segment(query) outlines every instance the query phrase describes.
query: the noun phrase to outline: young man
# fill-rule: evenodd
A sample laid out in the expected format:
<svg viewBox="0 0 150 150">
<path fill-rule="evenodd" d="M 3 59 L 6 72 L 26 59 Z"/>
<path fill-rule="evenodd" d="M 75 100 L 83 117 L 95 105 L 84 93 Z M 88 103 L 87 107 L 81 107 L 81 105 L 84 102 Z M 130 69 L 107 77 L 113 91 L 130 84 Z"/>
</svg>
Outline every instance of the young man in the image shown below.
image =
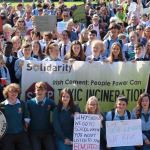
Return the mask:
<svg viewBox="0 0 150 150">
<path fill-rule="evenodd" d="M 15 64 L 14 68 L 15 66 L 14 70 L 15 68 L 15 75 L 17 79 L 21 82 L 22 70 L 23 65 L 26 59 L 27 60 L 38 60 L 35 58 L 31 57 L 31 55 L 32 49 L 30 44 L 26 43 L 22 46 L 23 53 L 23 57 L 22 57 L 17 60 L 16 60 Z"/>
<path fill-rule="evenodd" d="M 47 86 L 45 82 L 37 82 L 35 85 L 35 97 L 28 101 L 27 100 L 27 104 L 30 116 L 30 122 L 29 126 L 31 135 L 31 141 L 33 150 L 41 150 L 41 145 L 42 143 L 45 148 L 45 150 L 55 150 L 54 146 L 53 129 L 53 128 L 50 121 L 50 113 L 55 107 L 55 102 L 47 97 L 46 96 L 47 90 Z"/>
<path fill-rule="evenodd" d="M 25 132 L 25 128 L 27 127 L 27 122 L 29 121 L 28 114 L 25 103 L 17 98 L 20 92 L 20 88 L 18 84 L 12 83 L 5 87 L 3 91 L 3 94 L 5 98 L 5 102 L 4 100 L 0 105 L 0 109 L 4 114 L 6 118 L 7 124 L 7 129 L 6 133 L 2 139 L 2 150 L 15 150 L 16 146 L 17 148 L 17 150 L 30 150 L 30 146 L 29 143 L 28 138 Z"/>
</svg>

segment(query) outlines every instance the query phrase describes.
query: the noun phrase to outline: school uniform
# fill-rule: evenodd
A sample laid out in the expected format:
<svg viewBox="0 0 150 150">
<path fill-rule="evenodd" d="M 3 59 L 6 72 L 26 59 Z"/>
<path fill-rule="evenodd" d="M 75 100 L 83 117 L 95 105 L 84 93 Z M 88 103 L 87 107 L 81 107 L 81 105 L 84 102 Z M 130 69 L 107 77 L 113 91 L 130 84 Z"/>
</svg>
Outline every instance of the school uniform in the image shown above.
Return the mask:
<svg viewBox="0 0 150 150">
<path fill-rule="evenodd" d="M 30 60 L 38 60 L 36 58 L 30 57 L 28 58 L 22 57 L 18 59 L 17 59 L 15 63 L 14 70 L 15 68 L 15 75 L 18 80 L 21 81 L 22 70 L 19 65 L 19 64 L 21 61 Z"/>
<path fill-rule="evenodd" d="M 25 103 L 20 101 L 18 98 L 15 104 L 11 104 L 7 99 L 1 103 L 1 109 L 4 114 L 6 118 L 7 124 L 7 129 L 6 133 L 2 139 L 2 150 L 15 150 L 16 145 L 18 149 L 19 150 L 30 150 L 30 146 L 29 143 L 28 138 L 24 130 L 24 124 L 28 119 L 28 114 Z"/>
<path fill-rule="evenodd" d="M 72 150 L 72 146 L 70 145 L 68 145 L 64 144 L 64 140 L 67 138 L 71 140 L 72 142 L 73 140 L 73 135 L 74 119 L 74 114 L 71 113 L 69 108 L 64 108 L 63 106 L 61 110 L 60 111 L 57 107 L 54 111 L 53 116 L 53 124 L 56 136 L 56 140 L 57 150 Z M 76 108 L 76 112 L 79 112 L 79 109 Z"/>
<path fill-rule="evenodd" d="M 126 43 L 125 46 L 124 52 L 126 60 L 131 60 L 135 57 L 134 44 L 130 42 L 131 43 Z"/>
<path fill-rule="evenodd" d="M 150 150 L 150 145 L 145 145 L 144 141 L 147 139 L 150 141 L 150 108 L 146 114 L 144 113 L 143 108 L 141 112 L 141 117 L 140 117 L 142 124 L 142 131 L 143 135 L 142 133 L 143 139 L 144 146 L 143 144 L 142 148 L 144 150 Z M 134 110 L 132 113 L 133 118 L 135 118 L 136 120 L 137 116 L 136 118 L 136 113 Z"/>
<path fill-rule="evenodd" d="M 83 51 L 84 49 L 85 55 L 86 57 L 91 55 L 92 53 L 91 46 L 91 42 L 89 41 L 83 44 L 82 45 Z"/>
<path fill-rule="evenodd" d="M 61 59 L 59 58 L 54 59 L 56 60 L 53 59 L 49 56 L 45 57 L 42 61 L 61 61 Z"/>
<path fill-rule="evenodd" d="M 41 144 L 42 142 L 45 147 L 45 150 L 55 150 L 54 147 L 53 128 L 50 119 L 50 112 L 55 108 L 55 104 L 53 100 L 49 99 L 46 97 L 41 101 L 39 102 L 36 98 L 36 97 L 29 100 L 27 102 L 27 106 L 29 111 L 30 119 L 31 119 L 30 121 L 29 128 L 31 141 L 33 150 L 41 150 Z"/>
<path fill-rule="evenodd" d="M 125 51 L 124 48 L 125 50 L 124 45 L 118 38 L 118 36 L 115 41 L 114 41 L 110 36 L 104 40 L 105 50 L 104 56 L 107 57 L 110 55 L 111 48 L 113 44 L 113 43 L 117 42 L 120 43 L 120 44 L 122 48 L 123 53 Z"/>
<path fill-rule="evenodd" d="M 10 75 L 11 83 L 19 83 L 19 82 L 15 75 L 15 70 L 14 69 L 15 63 L 17 59 L 16 57 L 10 56 L 8 57 L 4 56 L 4 61 L 5 59 L 6 66 L 8 69 Z"/>
<path fill-rule="evenodd" d="M 100 55 L 97 57 L 93 56 L 95 55 L 91 55 L 87 57 L 86 56 L 86 61 L 92 60 L 95 61 L 101 61 L 101 62 L 107 59 L 105 58 L 107 57 Z"/>
<path fill-rule="evenodd" d="M 130 119 L 126 110 L 124 116 L 120 116 L 115 108 L 114 112 L 114 116 L 112 119 L 112 114 L 113 116 L 112 111 L 110 111 L 107 113 L 106 114 L 106 121 L 121 120 L 129 120 Z M 114 147 L 110 149 L 112 150 L 135 150 L 135 147 L 133 146 L 122 146 L 120 147 Z"/>
<path fill-rule="evenodd" d="M 68 41 L 65 45 L 63 41 L 60 41 L 58 45 L 59 45 L 60 55 L 60 59 L 62 59 L 63 61 L 65 54 L 66 56 L 66 53 L 70 50 L 71 46 L 71 41 Z"/>
</svg>

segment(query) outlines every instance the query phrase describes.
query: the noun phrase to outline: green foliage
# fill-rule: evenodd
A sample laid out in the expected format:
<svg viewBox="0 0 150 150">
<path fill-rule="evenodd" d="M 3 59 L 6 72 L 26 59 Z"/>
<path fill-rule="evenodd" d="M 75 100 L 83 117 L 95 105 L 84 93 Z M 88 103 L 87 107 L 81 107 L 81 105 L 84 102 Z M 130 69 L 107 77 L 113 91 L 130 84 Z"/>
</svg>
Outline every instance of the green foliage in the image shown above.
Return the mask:
<svg viewBox="0 0 150 150">
<path fill-rule="evenodd" d="M 84 4 L 80 5 L 77 7 L 77 8 L 73 13 L 73 18 L 75 22 L 82 23 L 86 23 L 86 18 L 85 13 Z"/>
</svg>

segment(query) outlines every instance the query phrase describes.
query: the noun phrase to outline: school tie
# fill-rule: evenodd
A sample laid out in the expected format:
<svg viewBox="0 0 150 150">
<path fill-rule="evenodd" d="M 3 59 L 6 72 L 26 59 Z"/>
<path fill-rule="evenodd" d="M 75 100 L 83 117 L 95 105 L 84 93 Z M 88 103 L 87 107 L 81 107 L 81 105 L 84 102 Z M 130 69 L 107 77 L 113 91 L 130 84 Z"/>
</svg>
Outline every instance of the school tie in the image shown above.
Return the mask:
<svg viewBox="0 0 150 150">
<path fill-rule="evenodd" d="M 63 48 L 64 56 L 66 55 L 66 46 L 68 45 L 64 45 L 64 50 Z"/>
<path fill-rule="evenodd" d="M 10 64 L 9 56 L 8 58 L 7 56 L 6 63 L 6 64 Z"/>
<path fill-rule="evenodd" d="M 38 104 L 40 106 L 42 106 L 43 102 L 44 101 L 39 101 Z"/>
<path fill-rule="evenodd" d="M 95 61 L 99 61 L 100 59 L 100 57 L 92 59 Z"/>
<path fill-rule="evenodd" d="M 126 118 L 123 116 L 118 117 L 121 119 L 119 120 L 124 120 Z"/>
</svg>

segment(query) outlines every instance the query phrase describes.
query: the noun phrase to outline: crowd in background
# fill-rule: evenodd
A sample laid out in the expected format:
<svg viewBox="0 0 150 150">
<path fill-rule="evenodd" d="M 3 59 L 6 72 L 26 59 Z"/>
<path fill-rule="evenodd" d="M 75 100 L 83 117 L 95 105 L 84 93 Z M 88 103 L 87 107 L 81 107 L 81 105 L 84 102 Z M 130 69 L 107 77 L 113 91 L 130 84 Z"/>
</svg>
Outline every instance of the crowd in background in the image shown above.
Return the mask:
<svg viewBox="0 0 150 150">
<path fill-rule="evenodd" d="M 68 150 L 72 149 L 73 131 L 73 125 L 74 115 L 80 112 L 80 108 L 74 104 L 72 94 L 68 88 L 63 89 L 60 95 L 60 99 L 57 106 L 54 102 L 46 97 L 47 87 L 45 83 L 41 82 L 36 83 L 35 88 L 35 97 L 25 103 L 19 100 L 20 88 L 22 72 L 22 68 L 25 60 L 48 61 L 63 61 L 64 63 L 78 61 L 86 61 L 90 63 L 97 61 L 106 63 L 125 62 L 130 61 L 135 64 L 138 61 L 150 61 L 150 18 L 149 13 L 145 13 L 145 8 L 150 6 L 149 0 L 123 0 L 99 1 L 94 3 L 89 0 L 84 3 L 85 15 L 85 21 L 81 23 L 74 21 L 73 13 L 77 8 L 76 4 L 69 8 L 60 0 L 57 6 L 49 1 L 29 4 L 19 3 L 15 7 L 10 3 L 2 2 L 0 8 L 0 21 L 2 24 L 2 30 L 0 33 L 0 100 L 3 101 L 0 108 L 4 113 L 7 119 L 8 127 L 5 135 L 1 140 L 3 150 L 15 150 L 15 148 L 22 150 L 28 150 L 32 144 L 32 150 L 40 150 L 42 145 L 47 150 L 55 149 L 62 150 Z M 101 147 L 102 150 L 106 150 L 105 125 L 105 120 L 118 120 L 142 118 L 142 126 L 144 146 L 130 147 L 121 147 L 111 148 L 114 150 L 128 150 L 141 149 L 146 150 L 150 149 L 150 98 L 148 94 L 143 94 L 139 96 L 137 107 L 129 116 L 127 109 L 128 100 L 123 96 L 119 96 L 116 101 L 116 105 L 113 111 L 108 112 L 105 116 L 99 109 L 98 101 L 96 97 L 90 97 L 87 103 L 86 108 L 84 113 L 95 114 L 101 115 L 102 125 L 102 130 L 101 134 L 102 138 Z M 66 27 L 61 33 L 57 32 L 57 24 L 54 30 L 47 32 L 40 32 L 35 23 L 35 16 L 44 16 L 46 15 L 55 15 L 58 22 L 66 23 Z M 50 111 L 53 111 L 53 126 L 50 122 Z M 30 141 L 28 137 L 24 130 L 29 131 Z M 14 143 L 18 145 L 14 148 Z"/>
</svg>

